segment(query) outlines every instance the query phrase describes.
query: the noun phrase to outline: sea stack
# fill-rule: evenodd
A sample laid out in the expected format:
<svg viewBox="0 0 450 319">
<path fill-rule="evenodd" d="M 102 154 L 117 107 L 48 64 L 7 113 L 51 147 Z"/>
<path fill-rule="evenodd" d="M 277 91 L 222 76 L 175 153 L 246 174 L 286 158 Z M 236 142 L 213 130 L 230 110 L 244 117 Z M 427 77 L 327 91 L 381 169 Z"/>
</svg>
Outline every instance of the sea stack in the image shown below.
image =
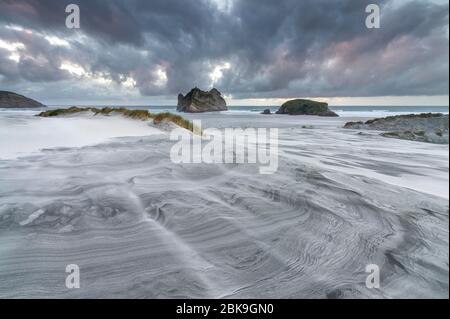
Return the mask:
<svg viewBox="0 0 450 319">
<path fill-rule="evenodd" d="M 319 102 L 310 100 L 302 99 L 294 99 L 296 100 L 291 100 L 283 104 L 280 108 L 276 113 L 277 114 L 300 115 L 312 115 L 328 117 L 338 117 L 338 114 L 330 110 L 327 103 Z"/>
<path fill-rule="evenodd" d="M 41 104 L 41 103 L 34 100 L 18 94 L 12 92 L 4 91 L 0 91 L 0 108 L 38 108 L 45 107 L 45 105 Z"/>
<path fill-rule="evenodd" d="M 228 110 L 226 102 L 219 91 L 214 88 L 207 92 L 203 91 L 196 87 L 189 92 L 186 96 L 179 94 L 178 98 L 178 102 L 177 111 L 181 112 L 194 113 L 211 112 L 220 111 L 224 111 Z"/>
</svg>

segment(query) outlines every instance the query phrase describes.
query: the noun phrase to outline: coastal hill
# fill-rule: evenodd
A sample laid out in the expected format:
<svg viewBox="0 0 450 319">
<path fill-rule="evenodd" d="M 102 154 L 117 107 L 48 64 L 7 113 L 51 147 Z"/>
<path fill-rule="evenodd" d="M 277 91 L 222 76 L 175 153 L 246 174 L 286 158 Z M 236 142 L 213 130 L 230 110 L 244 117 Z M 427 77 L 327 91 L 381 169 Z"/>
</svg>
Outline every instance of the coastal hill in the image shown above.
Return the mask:
<svg viewBox="0 0 450 319">
<path fill-rule="evenodd" d="M 312 115 L 330 117 L 338 117 L 338 115 L 329 109 L 328 104 L 326 103 L 303 99 L 294 99 L 296 100 L 291 100 L 283 104 L 280 108 L 276 113 L 277 114 L 300 115 Z"/>
<path fill-rule="evenodd" d="M 178 98 L 178 102 L 177 111 L 181 112 L 194 113 L 209 112 L 220 111 L 224 111 L 228 110 L 226 104 L 226 102 L 219 91 L 214 88 L 208 92 L 203 91 L 196 87 L 185 96 L 183 94 L 179 94 Z"/>
<path fill-rule="evenodd" d="M 36 108 L 45 107 L 45 105 L 41 104 L 41 103 L 34 100 L 18 94 L 12 92 L 4 91 L 0 91 L 0 108 Z"/>
</svg>

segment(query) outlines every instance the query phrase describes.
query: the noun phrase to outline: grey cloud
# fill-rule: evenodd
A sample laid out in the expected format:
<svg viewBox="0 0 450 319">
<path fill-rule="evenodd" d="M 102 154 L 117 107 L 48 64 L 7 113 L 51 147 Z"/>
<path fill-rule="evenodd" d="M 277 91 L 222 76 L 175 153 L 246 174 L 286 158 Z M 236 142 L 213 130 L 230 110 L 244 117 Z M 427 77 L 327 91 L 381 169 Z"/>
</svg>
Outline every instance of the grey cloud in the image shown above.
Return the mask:
<svg viewBox="0 0 450 319">
<path fill-rule="evenodd" d="M 141 94 L 150 96 L 163 95 L 171 96 L 188 90 L 195 85 L 206 88 L 211 82 L 209 75 L 214 66 L 226 62 L 231 63 L 231 69 L 223 71 L 223 76 L 217 84 L 219 89 L 238 98 L 261 97 L 417 95 L 448 94 L 449 71 L 448 66 L 448 4 L 440 5 L 424 1 L 415 1 L 395 8 L 390 0 L 377 1 L 382 7 L 382 27 L 379 31 L 365 29 L 365 6 L 374 1 L 348 0 L 333 1 L 325 0 L 234 0 L 230 12 L 221 12 L 210 0 L 135 0 L 125 1 L 79 0 L 82 16 L 82 27 L 78 32 L 64 28 L 65 5 L 75 1 L 25 0 L 0 0 L 0 39 L 24 43 L 26 47 L 25 58 L 17 64 L 7 58 L 8 52 L 0 49 L 0 73 L 3 77 L 1 86 L 22 81 L 46 83 L 70 81 L 70 74 L 59 69 L 61 61 L 72 61 L 92 73 L 106 74 L 117 83 L 123 81 L 123 76 L 134 78 Z M 51 46 L 37 34 L 54 35 L 67 39 L 71 44 L 70 48 Z M 3 28 L 8 24 L 15 24 L 36 31 L 34 36 Z M 164 68 L 168 78 L 164 86 L 156 85 L 158 78 L 154 71 L 159 67 Z"/>
</svg>

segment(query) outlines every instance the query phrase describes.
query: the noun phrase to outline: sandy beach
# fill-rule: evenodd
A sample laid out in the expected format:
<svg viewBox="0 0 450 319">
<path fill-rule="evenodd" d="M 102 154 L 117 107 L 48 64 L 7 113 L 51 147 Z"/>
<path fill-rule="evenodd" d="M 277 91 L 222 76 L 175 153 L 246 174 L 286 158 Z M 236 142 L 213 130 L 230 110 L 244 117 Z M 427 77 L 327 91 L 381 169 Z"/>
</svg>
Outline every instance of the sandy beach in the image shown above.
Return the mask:
<svg viewBox="0 0 450 319">
<path fill-rule="evenodd" d="M 186 115 L 190 120 L 199 119 L 204 127 L 225 128 L 234 127 L 279 128 L 279 166 L 276 174 L 260 175 L 255 164 L 173 164 L 168 153 L 175 142 L 169 140 L 169 132 L 161 130 L 149 123 L 114 117 L 35 118 L 31 112 L 3 112 L 0 117 L 0 133 L 8 138 L 0 141 L 0 298 L 448 298 L 448 214 L 449 146 L 383 138 L 377 132 L 342 129 L 346 121 L 368 118 L 324 118 L 305 116 L 264 115 L 234 112 Z M 78 264 L 81 271 L 81 289 L 65 289 L 65 269 L 67 264 Z M 381 289 L 367 289 L 365 266 L 376 263 L 381 269 Z"/>
</svg>

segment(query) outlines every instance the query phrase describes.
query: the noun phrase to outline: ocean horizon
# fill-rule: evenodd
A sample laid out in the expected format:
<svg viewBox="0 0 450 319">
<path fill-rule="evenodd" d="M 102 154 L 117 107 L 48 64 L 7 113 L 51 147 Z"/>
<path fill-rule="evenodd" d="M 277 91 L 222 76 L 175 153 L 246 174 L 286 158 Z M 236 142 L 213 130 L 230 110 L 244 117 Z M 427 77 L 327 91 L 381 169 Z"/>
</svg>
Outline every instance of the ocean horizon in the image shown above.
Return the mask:
<svg viewBox="0 0 450 319">
<path fill-rule="evenodd" d="M 337 106 L 329 105 L 330 109 L 335 112 L 341 117 L 353 118 L 358 117 L 377 118 L 391 116 L 412 114 L 431 113 L 436 113 L 449 114 L 449 106 L 371 106 L 367 105 L 355 106 Z M 107 104 L 96 104 L 82 105 L 72 104 L 70 105 L 49 105 L 48 109 L 68 108 L 73 106 L 102 108 L 104 107 L 119 108 L 123 107 L 131 109 L 137 109 L 148 110 L 153 113 L 159 113 L 168 112 L 177 113 L 176 109 L 176 105 L 158 105 L 154 106 L 144 105 L 133 105 L 119 104 L 115 105 Z M 218 112 L 223 114 L 256 113 L 260 113 L 266 109 L 270 109 L 273 114 L 278 110 L 280 106 L 270 105 L 272 106 L 228 106 L 228 111 Z M 30 112 L 28 111 L 36 112 L 36 109 L 0 109 L 0 112 Z"/>
</svg>

